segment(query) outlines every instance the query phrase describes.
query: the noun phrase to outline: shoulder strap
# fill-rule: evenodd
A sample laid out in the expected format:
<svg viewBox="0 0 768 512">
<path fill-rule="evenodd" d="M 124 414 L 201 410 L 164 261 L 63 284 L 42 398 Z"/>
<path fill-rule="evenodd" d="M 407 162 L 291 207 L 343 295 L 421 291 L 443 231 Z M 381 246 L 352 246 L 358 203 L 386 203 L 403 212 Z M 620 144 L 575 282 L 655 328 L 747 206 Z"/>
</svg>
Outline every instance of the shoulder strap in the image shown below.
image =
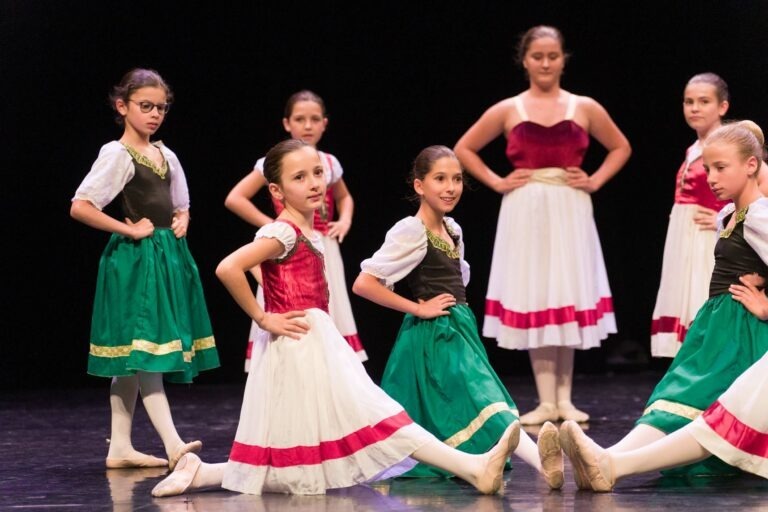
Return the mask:
<svg viewBox="0 0 768 512">
<path fill-rule="evenodd" d="M 573 120 L 577 104 L 577 96 L 573 94 L 569 94 L 568 102 L 565 116 L 564 120 Z"/>
<path fill-rule="evenodd" d="M 522 121 L 529 121 L 529 118 L 525 109 L 524 105 L 520 96 L 518 95 L 513 98 L 513 102 L 516 109 L 521 120 Z"/>
</svg>

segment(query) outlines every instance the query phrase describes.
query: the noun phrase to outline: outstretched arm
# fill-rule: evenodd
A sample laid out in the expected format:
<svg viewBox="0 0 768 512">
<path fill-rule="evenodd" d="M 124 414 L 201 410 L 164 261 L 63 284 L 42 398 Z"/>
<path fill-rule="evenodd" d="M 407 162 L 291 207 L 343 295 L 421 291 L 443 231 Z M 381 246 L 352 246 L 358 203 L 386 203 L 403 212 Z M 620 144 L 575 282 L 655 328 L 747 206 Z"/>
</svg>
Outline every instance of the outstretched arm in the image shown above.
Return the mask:
<svg viewBox="0 0 768 512">
<path fill-rule="evenodd" d="M 255 169 L 247 175 L 230 191 L 225 200 L 225 207 L 253 226 L 260 227 L 273 221 L 271 217 L 267 215 L 255 206 L 251 200 L 261 188 L 265 186 L 267 182 L 263 175 L 259 171 Z"/>
</svg>

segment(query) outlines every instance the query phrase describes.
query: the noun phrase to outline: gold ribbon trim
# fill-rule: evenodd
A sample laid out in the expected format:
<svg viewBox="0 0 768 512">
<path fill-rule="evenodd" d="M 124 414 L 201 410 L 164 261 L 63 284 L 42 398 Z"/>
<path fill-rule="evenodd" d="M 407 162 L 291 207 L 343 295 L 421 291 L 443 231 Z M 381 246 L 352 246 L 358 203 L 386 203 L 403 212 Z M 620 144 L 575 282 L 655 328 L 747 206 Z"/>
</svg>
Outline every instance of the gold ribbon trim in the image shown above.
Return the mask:
<svg viewBox="0 0 768 512">
<path fill-rule="evenodd" d="M 110 358 L 128 357 L 133 350 L 149 353 L 156 356 L 162 356 L 177 352 L 182 352 L 182 347 L 181 340 L 174 340 L 170 342 L 162 344 L 155 343 L 147 340 L 137 340 L 132 341 L 131 345 L 125 345 L 112 347 L 98 346 L 90 343 L 90 355 L 97 357 Z M 195 340 L 191 351 L 184 351 L 182 355 L 185 362 L 190 363 L 194 356 L 196 351 L 204 350 L 216 347 L 213 335 Z"/>
<path fill-rule="evenodd" d="M 519 416 L 519 410 L 510 408 L 508 404 L 504 402 L 496 402 L 487 406 L 463 429 L 444 441 L 448 446 L 455 447 L 463 443 L 472 437 L 484 424 L 488 419 L 499 412 L 508 411 L 512 412 L 515 416 Z"/>
<path fill-rule="evenodd" d="M 655 410 L 661 411 L 669 413 L 692 420 L 696 419 L 703 411 L 690 406 L 666 400 L 657 400 L 644 410 L 643 415 L 649 414 Z"/>
</svg>

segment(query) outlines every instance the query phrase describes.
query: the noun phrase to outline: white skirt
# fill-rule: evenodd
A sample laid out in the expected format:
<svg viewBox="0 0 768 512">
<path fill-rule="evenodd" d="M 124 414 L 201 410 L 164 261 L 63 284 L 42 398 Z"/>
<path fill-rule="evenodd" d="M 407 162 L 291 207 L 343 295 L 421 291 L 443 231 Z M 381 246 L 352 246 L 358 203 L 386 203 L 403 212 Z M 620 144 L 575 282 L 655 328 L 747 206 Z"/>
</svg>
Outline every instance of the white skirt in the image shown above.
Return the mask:
<svg viewBox="0 0 768 512">
<path fill-rule="evenodd" d="M 238 428 L 223 480 L 223 488 L 243 493 L 278 492 L 296 494 L 323 494 L 327 489 L 346 487 L 368 481 L 396 476 L 416 465 L 409 456 L 420 447 L 437 439 L 410 419 L 401 406 L 372 382 L 359 359 L 339 333 L 328 315 L 319 309 L 309 309 L 306 318 L 311 330 L 298 341 L 282 336 L 272 340 L 268 332 L 262 332 L 253 347 L 252 365 L 248 376 Z"/>
<path fill-rule="evenodd" d="M 768 354 L 766 354 L 741 375 L 719 398 L 715 403 L 689 425 L 690 432 L 703 447 L 722 460 L 743 470 L 768 478 Z"/>
<path fill-rule="evenodd" d="M 593 217 L 591 197 L 585 192 L 563 185 L 532 182 L 505 195 L 500 210 L 486 301 L 483 335 L 497 340 L 499 347 L 510 349 L 533 349 L 549 346 L 565 346 L 581 350 L 600 346 L 600 341 L 616 331 L 612 300 L 599 239 Z"/>
<path fill-rule="evenodd" d="M 322 236 L 326 277 L 329 288 L 329 313 L 340 333 L 356 353 L 361 361 L 367 361 L 368 357 L 358 335 L 355 321 L 353 316 L 347 288 L 344 269 L 338 241 L 332 237 Z M 261 330 L 256 323 L 252 321 L 248 341 L 245 363 L 245 371 L 249 372 L 251 352 L 254 342 L 258 337 Z M 264 308 L 263 291 L 259 285 L 256 296 L 259 305 Z"/>
<path fill-rule="evenodd" d="M 694 223 L 693 218 L 698 208 L 696 204 L 675 204 L 672 209 L 665 244 L 661 280 L 652 319 L 651 336 L 651 352 L 654 357 L 674 357 L 678 352 L 687 331 L 699 309 L 707 299 L 710 280 L 714 265 L 714 249 L 717 239 L 716 231 L 710 230 L 702 230 Z"/>
</svg>

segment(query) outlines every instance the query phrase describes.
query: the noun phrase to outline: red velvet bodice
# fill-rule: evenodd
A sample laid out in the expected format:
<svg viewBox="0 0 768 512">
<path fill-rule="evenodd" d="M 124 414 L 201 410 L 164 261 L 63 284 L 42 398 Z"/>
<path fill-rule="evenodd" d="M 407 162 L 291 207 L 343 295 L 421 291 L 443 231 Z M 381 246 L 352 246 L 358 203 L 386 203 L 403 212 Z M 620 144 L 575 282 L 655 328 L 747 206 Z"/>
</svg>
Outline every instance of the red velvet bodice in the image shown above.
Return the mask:
<svg viewBox="0 0 768 512">
<path fill-rule="evenodd" d="M 293 228 L 297 238 L 293 248 L 286 256 L 278 260 L 267 260 L 261 264 L 265 306 L 265 312 L 285 313 L 289 311 L 316 308 L 328 312 L 329 293 L 324 271 L 324 261 L 322 255 L 303 234 L 299 228 L 291 222 L 283 220 L 277 220 L 274 222 L 284 222 Z"/>
<path fill-rule="evenodd" d="M 566 119 L 549 127 L 530 121 L 522 121 L 512 128 L 509 133 L 506 150 L 507 157 L 514 168 L 537 169 L 549 167 L 565 168 L 573 166 L 580 167 L 589 144 L 589 135 L 582 127 L 573 121 Z"/>
</svg>

